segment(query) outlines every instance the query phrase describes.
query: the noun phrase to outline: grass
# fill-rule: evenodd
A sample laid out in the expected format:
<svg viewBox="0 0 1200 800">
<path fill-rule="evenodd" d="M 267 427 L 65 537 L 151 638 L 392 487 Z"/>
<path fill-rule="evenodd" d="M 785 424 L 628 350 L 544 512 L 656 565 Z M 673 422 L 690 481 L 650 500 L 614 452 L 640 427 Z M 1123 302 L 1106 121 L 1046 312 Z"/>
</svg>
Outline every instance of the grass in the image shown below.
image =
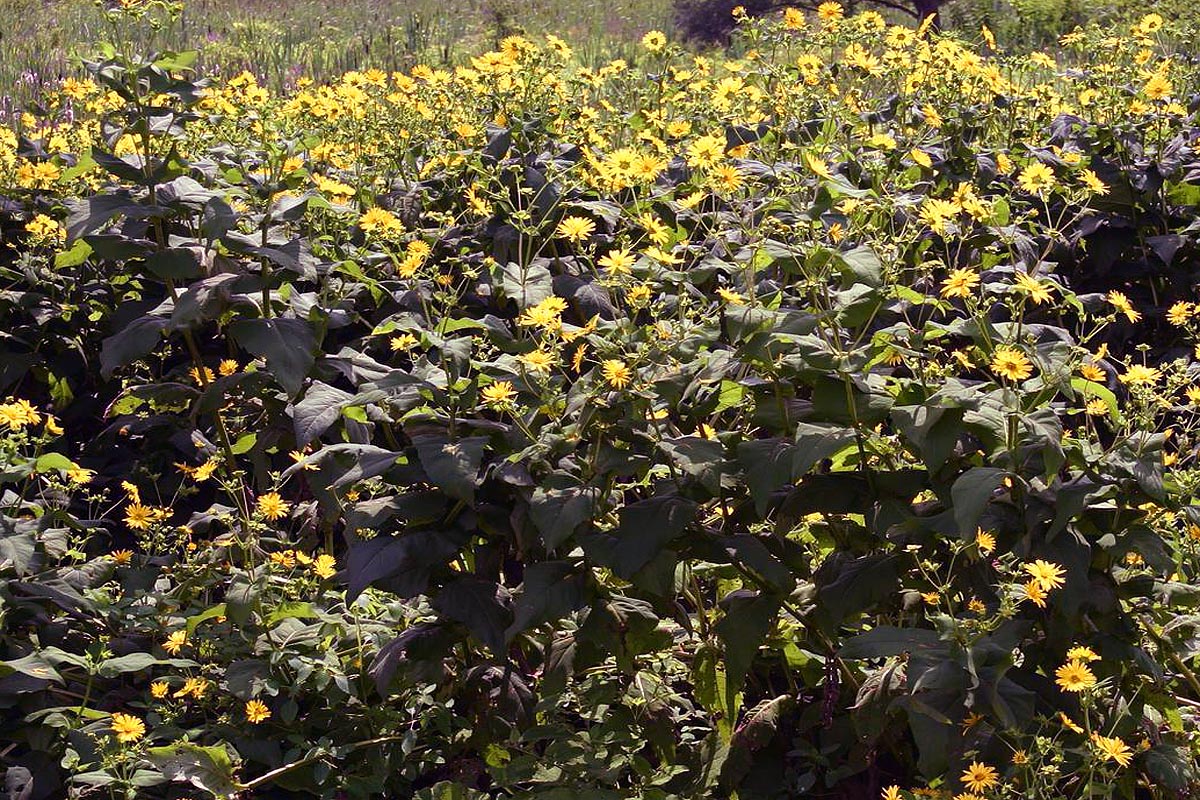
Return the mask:
<svg viewBox="0 0 1200 800">
<path fill-rule="evenodd" d="M 248 68 L 270 87 L 282 88 L 302 75 L 320 79 L 358 68 L 404 69 L 418 63 L 455 64 L 462 53 L 477 50 L 510 33 L 553 33 L 570 39 L 585 60 L 599 61 L 631 50 L 643 31 L 670 26 L 671 0 L 410 0 L 360 0 L 332 4 L 317 0 L 191 0 L 176 21 L 160 29 L 143 28 L 135 33 L 146 48 L 201 49 L 201 68 L 210 72 L 235 73 Z M 0 11 L 9 26 L 0 30 L 0 104 L 20 104 L 36 97 L 43 87 L 78 71 L 78 60 L 101 34 L 102 16 L 90 0 L 0 0 Z"/>
</svg>

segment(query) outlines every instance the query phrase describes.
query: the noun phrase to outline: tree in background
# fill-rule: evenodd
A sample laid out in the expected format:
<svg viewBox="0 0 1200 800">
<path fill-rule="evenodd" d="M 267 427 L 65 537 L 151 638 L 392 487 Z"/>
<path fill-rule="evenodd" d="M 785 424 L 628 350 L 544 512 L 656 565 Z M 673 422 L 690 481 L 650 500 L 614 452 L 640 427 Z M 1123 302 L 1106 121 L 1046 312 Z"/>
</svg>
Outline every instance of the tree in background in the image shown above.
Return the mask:
<svg viewBox="0 0 1200 800">
<path fill-rule="evenodd" d="M 763 16 L 790 7 L 815 10 L 820 3 L 813 0 L 675 0 L 675 13 L 677 29 L 684 38 L 701 41 L 716 42 L 726 40 L 734 27 L 733 9 L 741 6 L 749 16 Z M 870 5 L 898 10 L 918 20 L 923 20 L 932 15 L 936 17 L 943 0 L 866 0 Z"/>
</svg>

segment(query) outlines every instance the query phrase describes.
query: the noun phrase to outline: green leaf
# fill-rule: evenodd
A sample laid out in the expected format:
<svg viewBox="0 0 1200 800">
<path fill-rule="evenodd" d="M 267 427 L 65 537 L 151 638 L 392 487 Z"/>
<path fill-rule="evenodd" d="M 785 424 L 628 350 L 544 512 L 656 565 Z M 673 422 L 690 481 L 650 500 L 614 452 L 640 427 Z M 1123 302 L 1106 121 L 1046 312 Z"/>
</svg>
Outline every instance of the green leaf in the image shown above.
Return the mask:
<svg viewBox="0 0 1200 800">
<path fill-rule="evenodd" d="M 300 601 L 287 601 L 282 603 L 268 615 L 265 621 L 265 627 L 270 628 L 287 619 L 312 619 L 320 616 L 311 603 Z"/>
<path fill-rule="evenodd" d="M 670 456 L 680 470 L 695 479 L 713 495 L 719 495 L 724 462 L 725 447 L 720 441 L 706 439 L 698 436 L 687 436 L 673 439 L 666 439 L 659 443 L 660 448 Z"/>
<path fill-rule="evenodd" d="M 502 270 L 502 288 L 506 296 L 515 300 L 518 306 L 523 309 L 536 304 L 553 295 L 551 274 L 546 266 L 535 264 L 523 268 L 518 264 L 509 262 Z"/>
<path fill-rule="evenodd" d="M 913 628 L 900 628 L 889 626 L 879 626 L 867 632 L 850 638 L 839 651 L 839 657 L 846 659 L 868 659 L 900 655 L 901 653 L 925 650 L 943 645 L 938 634 L 934 630 Z"/>
<path fill-rule="evenodd" d="M 61 270 L 78 266 L 84 263 L 93 251 L 91 246 L 83 239 L 77 239 L 69 249 L 56 254 L 55 259 L 55 270 Z"/>
<path fill-rule="evenodd" d="M 209 620 L 224 616 L 226 615 L 226 604 L 222 603 L 209 608 L 199 614 L 189 617 L 186 622 L 186 631 L 189 636 L 193 633 L 200 624 Z"/>
<path fill-rule="evenodd" d="M 496 583 L 473 576 L 464 576 L 446 584 L 433 599 L 432 606 L 440 613 L 466 626 L 475 637 L 486 645 L 497 655 L 505 654 L 505 632 L 512 618 L 507 606 L 508 591 Z"/>
<path fill-rule="evenodd" d="M 152 654 L 139 652 L 104 660 L 98 667 L 98 672 L 101 677 L 110 678 L 124 673 L 141 671 L 159 663 L 159 659 L 155 658 Z"/>
<path fill-rule="evenodd" d="M 541 534 L 546 549 L 552 551 L 571 538 L 582 524 L 592 518 L 598 493 L 594 487 L 567 487 L 563 488 L 539 487 L 533 491 L 530 501 L 530 519 Z"/>
<path fill-rule="evenodd" d="M 724 615 L 714 628 L 724 645 L 728 687 L 727 691 L 732 692 L 740 689 L 759 649 L 773 626 L 781 604 L 778 598 L 745 590 L 739 590 L 727 596 L 722 602 L 725 611 Z"/>
<path fill-rule="evenodd" d="M 115 334 L 103 340 L 100 353 L 101 373 L 106 378 L 111 376 L 115 370 L 142 358 L 157 350 L 161 342 L 161 334 L 168 324 L 168 320 L 161 317 L 147 315 L 135 319 Z"/>
<path fill-rule="evenodd" d="M 282 388 L 291 396 L 298 394 L 315 361 L 319 346 L 313 328 L 307 321 L 293 318 L 274 318 L 241 320 L 236 321 L 229 326 L 230 334 L 237 343 L 248 351 L 266 360 L 267 368 Z"/>
<path fill-rule="evenodd" d="M 997 488 L 1002 485 L 1008 473 L 1003 469 L 988 467 L 974 467 L 961 474 L 951 488 L 954 518 L 961 536 L 965 537 L 974 532 L 977 524 Z"/>
<path fill-rule="evenodd" d="M 171 781 L 188 783 L 218 798 L 232 797 L 240 790 L 235 778 L 234 766 L 225 747 L 220 745 L 202 746 L 187 742 L 178 742 L 169 746 L 146 748 L 146 757 Z"/>
<path fill-rule="evenodd" d="M 422 466 L 432 482 L 451 497 L 470 503 L 474 501 L 474 491 L 479 482 L 478 475 L 488 441 L 487 437 L 469 437 L 452 442 L 442 434 L 425 434 L 412 437 Z"/>
<path fill-rule="evenodd" d="M 619 510 L 619 523 L 614 531 L 601 532 L 585 537 L 583 541 L 585 552 L 599 563 L 609 567 L 619 576 L 627 580 L 657 557 L 668 542 L 679 536 L 694 519 L 697 509 L 695 502 L 673 495 L 666 495 L 635 502 Z"/>
<path fill-rule="evenodd" d="M 50 452 L 42 455 L 38 457 L 35 463 L 35 470 L 39 472 L 57 471 L 64 472 L 75 468 L 76 466 L 70 459 L 60 453 Z"/>
<path fill-rule="evenodd" d="M 848 279 L 848 283 L 860 283 L 876 289 L 883 288 L 883 268 L 879 258 L 874 251 L 867 246 L 861 245 L 848 251 L 839 253 L 837 259 Z"/>
<path fill-rule="evenodd" d="M 257 434 L 253 432 L 241 435 L 232 445 L 231 452 L 235 455 L 241 455 L 251 450 L 257 442 Z"/>
<path fill-rule="evenodd" d="M 170 248 L 151 254 L 145 261 L 146 268 L 154 275 L 165 280 L 188 280 L 199 277 L 201 273 L 201 266 L 194 251 L 187 248 Z"/>
<path fill-rule="evenodd" d="M 510 642 L 520 633 L 541 624 L 558 620 L 586 604 L 589 592 L 587 576 L 576 571 L 571 563 L 564 561 L 545 561 L 532 564 L 525 570 L 521 589 L 515 600 L 513 612 L 513 623 L 505 632 L 505 641 Z"/>
</svg>

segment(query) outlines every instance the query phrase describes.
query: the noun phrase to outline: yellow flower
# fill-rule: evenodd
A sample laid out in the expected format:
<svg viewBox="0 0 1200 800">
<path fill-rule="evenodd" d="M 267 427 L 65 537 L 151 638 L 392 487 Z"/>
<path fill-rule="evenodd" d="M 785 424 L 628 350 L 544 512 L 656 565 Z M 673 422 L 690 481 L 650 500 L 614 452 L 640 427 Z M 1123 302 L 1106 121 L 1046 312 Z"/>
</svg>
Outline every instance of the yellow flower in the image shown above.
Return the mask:
<svg viewBox="0 0 1200 800">
<path fill-rule="evenodd" d="M 518 360 L 531 372 L 539 374 L 548 374 L 551 368 L 557 364 L 557 358 L 553 353 L 542 350 L 534 350 L 529 353 L 518 356 Z"/>
<path fill-rule="evenodd" d="M 151 695 L 156 699 L 162 699 L 166 697 L 169 691 L 169 685 L 164 681 L 156 681 L 151 684 L 150 689 Z"/>
<path fill-rule="evenodd" d="M 577 216 L 570 216 L 563 219 L 557 227 L 556 232 L 561 236 L 573 242 L 578 243 L 586 239 L 595 232 L 595 224 L 591 219 Z"/>
<path fill-rule="evenodd" d="M 36 425 L 41 422 L 41 414 L 25 399 L 20 399 L 0 404 L 0 423 L 11 430 L 19 430 L 27 426 Z"/>
<path fill-rule="evenodd" d="M 1052 295 L 1048 287 L 1035 278 L 1024 272 L 1019 272 L 1013 287 L 1019 292 L 1026 295 L 1037 305 L 1047 302 L 1052 301 Z"/>
<path fill-rule="evenodd" d="M 489 405 L 495 407 L 504 407 L 511 406 L 517 395 L 512 383 L 508 381 L 497 381 L 485 387 L 481 390 L 481 394 L 485 402 Z"/>
<path fill-rule="evenodd" d="M 1143 365 L 1131 365 L 1125 373 L 1119 377 L 1120 382 L 1130 385 L 1136 386 L 1156 383 L 1161 376 L 1161 372 L 1157 369 Z"/>
<path fill-rule="evenodd" d="M 567 309 L 567 302 L 558 296 L 551 296 L 528 308 L 517 319 L 518 325 L 555 329 L 561 326 L 561 313 Z"/>
<path fill-rule="evenodd" d="M 239 363 L 233 359 L 223 359 L 218 366 L 218 371 L 221 376 L 230 376 L 236 373 L 239 368 Z"/>
<path fill-rule="evenodd" d="M 897 785 L 892 785 L 883 789 L 881 793 L 881 800 L 901 800 L 902 797 L 900 787 Z"/>
<path fill-rule="evenodd" d="M 1035 580 L 1031 580 L 1023 586 L 1025 598 L 1033 603 L 1040 608 L 1045 608 L 1048 595 L 1046 590 Z"/>
<path fill-rule="evenodd" d="M 620 274 L 627 273 L 636 261 L 634 257 L 627 249 L 619 249 L 611 251 L 597 260 L 597 264 L 615 274 Z"/>
<path fill-rule="evenodd" d="M 1096 397 L 1087 401 L 1084 410 L 1087 415 L 1092 416 L 1106 416 L 1109 412 L 1109 406 L 1103 399 Z"/>
<path fill-rule="evenodd" d="M 264 702 L 256 699 L 252 699 L 245 704 L 245 714 L 248 722 L 252 724 L 258 724 L 266 720 L 271 717 L 271 712 Z"/>
<path fill-rule="evenodd" d="M 805 17 L 802 11 L 796 8 L 789 7 L 784 10 L 783 21 L 784 29 L 792 31 L 802 30 L 806 25 Z"/>
<path fill-rule="evenodd" d="M 186 630 L 182 629 L 171 633 L 163 644 L 163 649 L 172 655 L 177 655 L 187 643 L 187 634 Z"/>
<path fill-rule="evenodd" d="M 996 545 L 996 537 L 990 532 L 978 529 L 976 535 L 975 542 L 978 549 L 981 554 L 986 556 L 994 552 Z"/>
<path fill-rule="evenodd" d="M 280 495 L 276 492 L 271 492 L 261 495 L 257 500 L 256 507 L 259 513 L 265 518 L 273 521 L 281 518 L 289 512 L 290 504 L 282 499 Z"/>
<path fill-rule="evenodd" d="M 1010 347 L 998 347 L 994 354 L 990 366 L 993 372 L 1002 377 L 1012 380 L 1023 380 L 1029 377 L 1033 371 L 1032 364 L 1021 351 Z"/>
<path fill-rule="evenodd" d="M 1060 711 L 1059 714 L 1059 719 L 1066 728 L 1077 734 L 1086 732 L 1084 728 L 1076 723 L 1068 717 L 1065 713 Z"/>
<path fill-rule="evenodd" d="M 112 552 L 110 556 L 117 565 L 127 565 L 131 561 L 134 551 L 125 549 Z"/>
<path fill-rule="evenodd" d="M 1035 162 L 1024 167 L 1018 176 L 1017 183 L 1024 190 L 1033 194 L 1039 194 L 1044 190 L 1052 188 L 1055 184 L 1055 177 L 1053 171 L 1047 166 L 1039 162 Z"/>
<path fill-rule="evenodd" d="M 334 556 L 327 554 L 320 554 L 312 563 L 311 570 L 318 578 L 325 579 L 332 578 L 336 573 L 336 560 Z"/>
<path fill-rule="evenodd" d="M 932 160 L 930 156 L 922 150 L 914 148 L 909 151 L 909 156 L 913 161 L 913 162 L 926 169 L 932 168 Z"/>
<path fill-rule="evenodd" d="M 203 678 L 192 677 L 187 679 L 182 687 L 174 693 L 173 697 L 178 698 L 182 698 L 190 696 L 198 700 L 203 698 L 209 687 L 209 682 Z"/>
<path fill-rule="evenodd" d="M 1095 382 L 1102 382 L 1105 378 L 1105 373 L 1103 369 L 1094 364 L 1085 364 L 1080 367 L 1080 374 L 1087 380 Z"/>
<path fill-rule="evenodd" d="M 1091 193 L 1098 194 L 1102 194 L 1108 191 L 1108 186 L 1091 170 L 1087 168 L 1083 168 L 1080 172 L 1080 178 L 1085 186 Z"/>
<path fill-rule="evenodd" d="M 1107 737 L 1092 733 L 1092 740 L 1100 755 L 1106 760 L 1115 762 L 1122 767 L 1127 767 L 1132 762 L 1133 756 L 1132 750 L 1123 740 L 1113 737 Z"/>
<path fill-rule="evenodd" d="M 978 762 L 974 762 L 964 770 L 960 778 L 961 782 L 969 789 L 973 791 L 984 791 L 998 783 L 998 772 L 994 767 Z"/>
<path fill-rule="evenodd" d="M 1097 680 L 1095 675 L 1086 664 L 1078 660 L 1071 660 L 1058 668 L 1055 673 L 1056 677 L 1056 683 L 1062 690 L 1070 692 L 1081 692 L 1095 685 Z"/>
<path fill-rule="evenodd" d="M 723 287 L 719 287 L 716 291 L 723 301 L 731 305 L 739 306 L 745 304 L 745 299 L 738 293 L 727 289 Z"/>
<path fill-rule="evenodd" d="M 150 507 L 145 506 L 135 502 L 127 507 L 124 520 L 128 527 L 135 530 L 143 530 L 148 529 L 155 517 L 154 510 Z"/>
<path fill-rule="evenodd" d="M 844 15 L 844 9 L 841 4 L 832 0 L 828 0 L 819 5 L 817 9 L 817 14 L 819 19 L 827 23 L 837 21 L 843 19 Z"/>
<path fill-rule="evenodd" d="M 1154 74 L 1143 87 L 1143 92 L 1149 99 L 1158 100 L 1170 95 L 1173 90 L 1173 87 L 1170 81 L 1160 74 Z"/>
<path fill-rule="evenodd" d="M 1023 766 L 1029 763 L 1029 759 L 1027 753 L 1023 750 L 1015 750 L 1011 759 L 1012 764 L 1016 766 Z"/>
<path fill-rule="evenodd" d="M 603 362 L 602 367 L 602 374 L 611 386 L 619 390 L 624 388 L 632 381 L 632 371 L 623 361 L 616 359 L 608 359 Z"/>
<path fill-rule="evenodd" d="M 651 52 L 659 52 L 666 46 L 666 36 L 661 31 L 653 30 L 648 32 L 642 37 L 641 42 L 642 46 L 647 50 Z"/>
<path fill-rule="evenodd" d="M 1099 661 L 1100 657 L 1096 655 L 1096 651 L 1083 645 L 1077 645 L 1073 648 L 1067 651 L 1067 658 L 1071 661 Z"/>
<path fill-rule="evenodd" d="M 111 715 L 111 730 L 118 741 L 122 743 L 130 743 L 138 741 L 146 734 L 145 722 L 134 716 L 118 712 Z"/>
<path fill-rule="evenodd" d="M 1105 295 L 1107 300 L 1118 312 L 1123 313 L 1130 322 L 1136 322 L 1140 320 L 1141 314 L 1133 308 L 1131 303 L 1125 294 L 1118 291 L 1114 290 Z"/>
<path fill-rule="evenodd" d="M 980 281 L 979 274 L 969 268 L 959 268 L 951 271 L 942 283 L 941 295 L 944 299 L 953 297 L 964 298 L 971 296 Z"/>
<path fill-rule="evenodd" d="M 1173 304 L 1166 313 L 1166 317 L 1169 323 L 1175 326 L 1180 327 L 1184 326 L 1190 319 L 1196 309 L 1193 304 L 1185 301 L 1180 301 Z"/>
<path fill-rule="evenodd" d="M 1023 564 L 1023 569 L 1040 587 L 1046 591 L 1062 587 L 1064 583 L 1063 579 L 1064 571 L 1060 565 L 1040 559 L 1038 559 L 1030 563 Z"/>
<path fill-rule="evenodd" d="M 373 207 L 362 214 L 358 220 L 359 228 L 369 234 L 378 233 L 384 235 L 402 232 L 403 227 L 399 219 L 388 210 L 377 207 Z"/>
</svg>

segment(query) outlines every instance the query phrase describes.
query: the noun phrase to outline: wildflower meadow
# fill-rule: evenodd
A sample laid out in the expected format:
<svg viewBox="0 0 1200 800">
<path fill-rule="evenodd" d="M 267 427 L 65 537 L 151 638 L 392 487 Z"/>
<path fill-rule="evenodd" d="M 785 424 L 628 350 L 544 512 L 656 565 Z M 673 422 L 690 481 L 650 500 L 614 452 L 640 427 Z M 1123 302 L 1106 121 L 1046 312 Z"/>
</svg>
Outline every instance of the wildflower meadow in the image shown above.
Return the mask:
<svg viewBox="0 0 1200 800">
<path fill-rule="evenodd" d="M 1008 50 L 986 28 L 953 31 L 828 2 L 751 18 L 738 9 L 731 43 L 699 50 L 658 29 L 642 29 L 612 58 L 583 57 L 566 34 L 510 34 L 451 63 L 363 69 L 275 84 L 250 71 L 212 73 L 195 50 L 148 48 L 138 31 L 179 18 L 177 3 L 125 0 L 100 7 L 104 25 L 74 74 L 51 82 L 0 124 L 0 762 L 8 798 L 418 798 L 422 800 L 876 800 L 1175 800 L 1200 795 L 1200 122 L 1200 61 L 1195 29 L 1156 13 L 1073 29 L 1046 50 Z"/>
</svg>

